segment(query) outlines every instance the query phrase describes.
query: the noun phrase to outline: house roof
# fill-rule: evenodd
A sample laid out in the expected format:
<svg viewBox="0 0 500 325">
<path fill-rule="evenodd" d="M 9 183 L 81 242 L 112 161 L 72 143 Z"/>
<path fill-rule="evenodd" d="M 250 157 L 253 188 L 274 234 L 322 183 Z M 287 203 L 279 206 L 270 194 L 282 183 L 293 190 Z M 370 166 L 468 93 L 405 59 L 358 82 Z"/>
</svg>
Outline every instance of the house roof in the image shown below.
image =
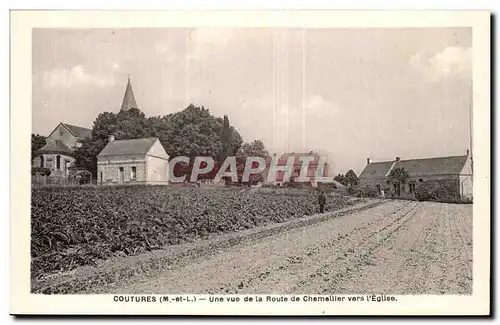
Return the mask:
<svg viewBox="0 0 500 325">
<path fill-rule="evenodd" d="M 132 108 L 138 108 L 135 99 L 130 80 L 130 78 L 128 78 L 126 89 L 122 103 L 121 107 L 121 111 L 127 111 L 131 109 Z"/>
<path fill-rule="evenodd" d="M 394 162 L 395 161 L 386 161 L 384 162 L 376 162 L 368 164 L 362 172 L 359 177 L 360 178 L 377 178 L 384 177 L 389 171 Z"/>
<path fill-rule="evenodd" d="M 79 138 L 84 138 L 91 137 L 92 133 L 92 130 L 87 128 L 82 127 L 68 124 L 64 123 L 62 123 L 72 134 Z"/>
<path fill-rule="evenodd" d="M 461 172 L 469 156 L 463 155 L 465 156 L 459 156 L 441 157 L 421 159 L 403 160 L 397 162 L 394 168 L 404 168 L 408 172 L 409 176 L 430 175 L 457 174 Z"/>
<path fill-rule="evenodd" d="M 70 154 L 73 152 L 71 148 L 66 145 L 60 140 L 52 140 L 48 139 L 46 145 L 37 151 L 39 153 L 53 153 L 51 152 Z"/>
<path fill-rule="evenodd" d="M 463 156 L 458 156 L 440 157 L 416 159 L 393 161 L 377 162 L 367 165 L 359 177 L 362 178 L 374 178 L 383 177 L 389 173 L 391 169 L 402 168 L 407 171 L 410 177 L 425 175 L 435 175 L 458 174 L 461 172 L 469 156 L 465 155 Z"/>
<path fill-rule="evenodd" d="M 153 145 L 159 138 L 154 137 L 155 138 L 126 139 L 128 140 L 115 140 L 107 144 L 104 149 L 100 152 L 98 156 L 122 155 L 125 154 L 143 154 L 143 155 L 147 154 Z"/>
</svg>

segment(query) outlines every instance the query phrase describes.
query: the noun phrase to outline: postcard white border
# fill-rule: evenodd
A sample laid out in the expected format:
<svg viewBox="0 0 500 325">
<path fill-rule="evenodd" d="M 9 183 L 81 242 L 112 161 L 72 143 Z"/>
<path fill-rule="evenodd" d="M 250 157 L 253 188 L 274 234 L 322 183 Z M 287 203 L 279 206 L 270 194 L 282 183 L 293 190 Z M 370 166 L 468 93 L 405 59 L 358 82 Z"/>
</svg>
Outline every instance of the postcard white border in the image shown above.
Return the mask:
<svg viewBox="0 0 500 325">
<path fill-rule="evenodd" d="M 14 314 L 203 314 L 356 315 L 483 315 L 489 314 L 490 242 L 490 29 L 490 13 L 486 11 L 344 11 L 323 10 L 288 11 L 226 11 L 11 11 L 11 181 L 11 210 L 10 228 L 11 244 L 11 301 L 10 312 Z M 242 27 L 365 28 L 380 27 L 429 27 L 471 26 L 473 31 L 473 81 L 474 89 L 473 150 L 474 158 L 474 216 L 473 233 L 474 239 L 473 296 L 398 296 L 398 302 L 374 304 L 360 303 L 337 304 L 307 303 L 295 303 L 223 304 L 204 303 L 167 305 L 163 304 L 122 304 L 113 302 L 113 295 L 60 295 L 48 296 L 31 294 L 29 273 L 30 263 L 30 158 L 31 110 L 31 61 L 31 28 L 122 28 L 145 27 L 211 27 L 215 26 Z"/>
</svg>

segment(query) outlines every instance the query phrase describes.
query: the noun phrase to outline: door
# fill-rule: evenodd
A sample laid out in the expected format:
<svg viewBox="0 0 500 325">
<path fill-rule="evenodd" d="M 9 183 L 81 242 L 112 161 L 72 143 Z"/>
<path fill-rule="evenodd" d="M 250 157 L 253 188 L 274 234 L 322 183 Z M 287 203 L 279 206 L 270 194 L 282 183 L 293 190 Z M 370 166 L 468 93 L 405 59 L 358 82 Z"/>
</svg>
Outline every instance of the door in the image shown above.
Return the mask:
<svg viewBox="0 0 500 325">
<path fill-rule="evenodd" d="M 124 181 L 124 167 L 119 167 L 119 183 L 123 183 Z"/>
<path fill-rule="evenodd" d="M 393 184 L 394 188 L 394 193 L 398 196 L 402 195 L 401 194 L 401 188 L 399 183 L 395 183 Z"/>
</svg>

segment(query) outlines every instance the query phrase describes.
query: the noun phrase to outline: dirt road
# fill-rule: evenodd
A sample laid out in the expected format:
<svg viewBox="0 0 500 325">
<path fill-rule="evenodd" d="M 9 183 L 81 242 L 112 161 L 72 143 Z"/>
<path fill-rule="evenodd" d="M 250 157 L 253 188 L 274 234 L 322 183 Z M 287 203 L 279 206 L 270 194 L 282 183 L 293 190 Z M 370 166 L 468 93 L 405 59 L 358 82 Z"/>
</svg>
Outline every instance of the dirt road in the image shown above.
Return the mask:
<svg viewBox="0 0 500 325">
<path fill-rule="evenodd" d="M 210 293 L 233 294 L 272 294 L 354 294 L 358 293 L 389 294 L 472 294 L 472 206 L 435 203 L 421 203 L 409 201 L 389 201 L 377 207 L 310 226 L 292 230 L 245 245 L 236 246 L 164 271 L 153 278 L 144 275 L 133 277 L 125 282 L 99 288 L 99 292 L 126 293 L 182 293 L 205 294 Z"/>
</svg>

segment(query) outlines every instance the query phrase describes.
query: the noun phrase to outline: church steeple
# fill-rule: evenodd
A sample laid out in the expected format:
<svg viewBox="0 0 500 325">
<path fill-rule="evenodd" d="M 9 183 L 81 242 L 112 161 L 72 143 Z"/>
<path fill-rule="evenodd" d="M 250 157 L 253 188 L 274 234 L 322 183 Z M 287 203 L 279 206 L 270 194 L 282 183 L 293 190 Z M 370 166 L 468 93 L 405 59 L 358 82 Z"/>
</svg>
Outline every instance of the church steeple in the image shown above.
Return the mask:
<svg viewBox="0 0 500 325">
<path fill-rule="evenodd" d="M 128 82 L 126 88 L 126 89 L 121 107 L 121 111 L 127 111 L 131 109 L 132 108 L 138 108 L 136 103 L 131 84 L 130 79 L 130 75 L 128 75 Z"/>
</svg>

